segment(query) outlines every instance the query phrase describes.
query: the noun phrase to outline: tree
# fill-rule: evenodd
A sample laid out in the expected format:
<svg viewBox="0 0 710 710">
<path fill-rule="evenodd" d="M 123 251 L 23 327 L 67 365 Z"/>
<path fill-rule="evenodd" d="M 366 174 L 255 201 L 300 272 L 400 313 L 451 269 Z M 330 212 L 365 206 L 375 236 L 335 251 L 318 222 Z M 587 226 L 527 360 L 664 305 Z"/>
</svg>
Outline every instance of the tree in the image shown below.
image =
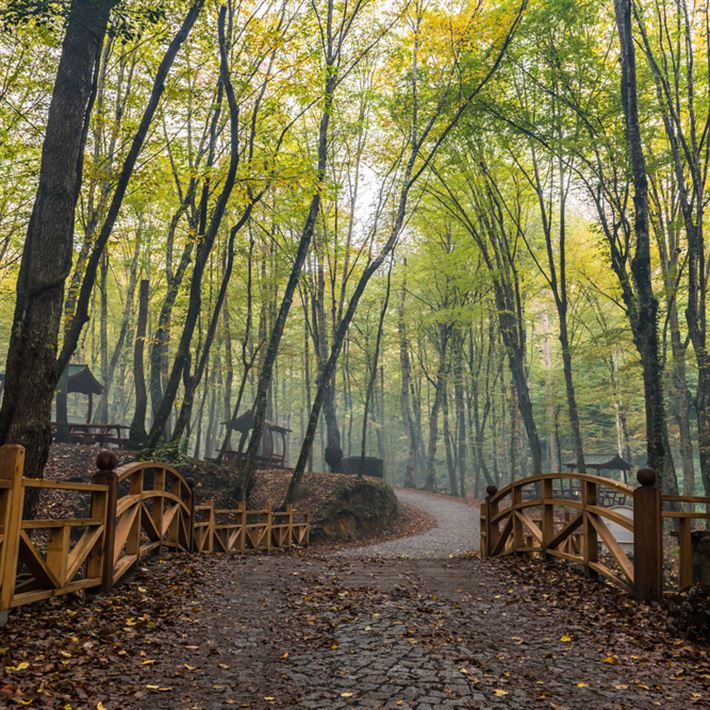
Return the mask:
<svg viewBox="0 0 710 710">
<path fill-rule="evenodd" d="M 26 469 L 30 475 L 41 476 L 48 455 L 51 439 L 50 416 L 56 381 L 56 356 L 65 282 L 70 269 L 74 229 L 74 214 L 82 179 L 83 153 L 95 90 L 96 72 L 111 9 L 114 4 L 111 0 L 72 0 L 47 119 L 37 191 L 24 245 L 16 292 L 15 311 L 7 359 L 4 396 L 0 413 L 0 443 L 20 443 L 27 449 Z"/>
</svg>

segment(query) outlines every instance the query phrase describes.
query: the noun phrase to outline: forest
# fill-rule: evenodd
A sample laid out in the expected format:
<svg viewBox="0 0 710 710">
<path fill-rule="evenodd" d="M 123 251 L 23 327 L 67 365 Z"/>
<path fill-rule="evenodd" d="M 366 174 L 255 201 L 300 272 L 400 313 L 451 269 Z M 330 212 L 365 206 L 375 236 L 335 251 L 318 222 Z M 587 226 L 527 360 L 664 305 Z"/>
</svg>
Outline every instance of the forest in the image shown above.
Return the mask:
<svg viewBox="0 0 710 710">
<path fill-rule="evenodd" d="M 132 447 L 170 457 L 221 458 L 220 451 L 244 446 L 243 476 L 252 476 L 263 430 L 272 421 L 288 430 L 295 483 L 306 469 L 337 470 L 342 456 L 378 456 L 389 481 L 464 496 L 535 473 L 584 468 L 594 454 L 656 468 L 667 493 L 710 495 L 710 371 L 704 219 L 710 144 L 710 4 L 705 0 L 251 0 L 70 0 L 0 0 L 0 353 L 3 364 L 0 442 L 26 445 L 29 470 L 41 474 L 54 430 L 61 441 L 70 422 L 86 420 L 86 400 L 67 390 L 69 364 L 86 364 L 103 387 L 90 420 L 124 425 Z M 223 425 L 246 411 L 255 422 L 248 440 Z"/>
</svg>

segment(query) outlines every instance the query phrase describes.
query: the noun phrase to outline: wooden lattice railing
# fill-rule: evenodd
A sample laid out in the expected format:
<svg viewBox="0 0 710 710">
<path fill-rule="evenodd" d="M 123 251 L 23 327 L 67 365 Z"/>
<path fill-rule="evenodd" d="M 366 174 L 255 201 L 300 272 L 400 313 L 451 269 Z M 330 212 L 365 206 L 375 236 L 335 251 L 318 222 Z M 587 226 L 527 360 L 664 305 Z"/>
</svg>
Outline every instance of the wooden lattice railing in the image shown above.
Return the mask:
<svg viewBox="0 0 710 710">
<path fill-rule="evenodd" d="M 141 462 L 124 465 L 114 470 L 112 466 L 114 461 L 110 452 L 103 452 L 98 458 L 99 471 L 94 477 L 95 482 L 106 484 L 109 488 L 109 516 L 114 522 L 109 531 L 104 563 L 106 584 L 114 584 L 141 558 L 161 546 L 183 551 L 191 550 L 193 496 L 191 487 L 179 471 L 169 465 L 158 462 Z"/>
<path fill-rule="evenodd" d="M 282 513 L 268 510 L 215 510 L 213 503 L 195 506 L 192 485 L 174 468 L 161 462 L 139 462 L 117 467 L 115 453 L 102 451 L 97 458 L 98 470 L 91 483 L 58 482 L 24 477 L 24 450 L 20 445 L 0 445 L 0 622 L 7 616 L 7 611 L 16 606 L 84 589 L 108 590 L 142 558 L 162 547 L 188 552 L 245 552 L 251 550 L 267 550 L 308 543 L 310 525 L 308 515 L 299 515 L 291 508 Z M 33 491 L 36 499 L 43 495 L 64 497 L 71 510 L 81 510 L 75 517 L 58 517 L 50 519 L 24 518 L 23 509 L 27 491 Z"/>
<path fill-rule="evenodd" d="M 0 611 L 5 612 L 12 607 L 100 585 L 102 581 L 104 543 L 107 517 L 108 487 L 104 485 L 57 482 L 23 478 L 24 450 L 21 446 L 2 446 L 0 450 L 0 487 L 2 502 L 0 506 L 2 526 L 0 557 L 1 572 Z M 26 490 L 34 490 L 38 494 L 45 492 L 61 492 L 84 498 L 85 517 L 25 520 L 22 515 Z"/>
<path fill-rule="evenodd" d="M 288 547 L 292 545 L 307 545 L 309 541 L 310 523 L 308 513 L 295 513 L 293 506 L 288 506 L 286 511 L 273 511 L 269 508 L 258 510 L 247 510 L 243 502 L 238 509 L 216 509 L 213 500 L 205 504 L 195 506 L 194 538 L 195 551 L 212 552 L 243 553 L 250 550 L 269 550 L 280 547 Z"/>
<path fill-rule="evenodd" d="M 676 527 L 674 531 L 678 538 L 678 569 L 677 588 L 682 591 L 693 585 L 693 549 L 692 538 L 695 526 L 710 519 L 710 498 L 703 497 L 662 495 L 662 518 L 667 521 L 672 521 Z"/>
<path fill-rule="evenodd" d="M 485 557 L 519 553 L 558 558 L 580 565 L 644 600 L 660 599 L 663 593 L 663 521 L 672 517 L 679 520 L 680 562 L 679 589 L 692 584 L 692 520 L 710 519 L 709 513 L 681 510 L 684 504 L 702 504 L 709 510 L 710 498 L 692 498 L 665 496 L 655 487 L 656 475 L 652 469 L 641 469 L 638 473 L 639 487 L 634 488 L 607 478 L 585 474 L 565 473 L 544 474 L 515 481 L 500 491 L 494 486 L 488 486 L 486 500 L 481 512 L 481 554 Z M 628 531 L 628 541 L 623 545 L 609 525 L 617 531 Z M 628 515 L 607 506 L 611 503 L 628 505 Z"/>
</svg>

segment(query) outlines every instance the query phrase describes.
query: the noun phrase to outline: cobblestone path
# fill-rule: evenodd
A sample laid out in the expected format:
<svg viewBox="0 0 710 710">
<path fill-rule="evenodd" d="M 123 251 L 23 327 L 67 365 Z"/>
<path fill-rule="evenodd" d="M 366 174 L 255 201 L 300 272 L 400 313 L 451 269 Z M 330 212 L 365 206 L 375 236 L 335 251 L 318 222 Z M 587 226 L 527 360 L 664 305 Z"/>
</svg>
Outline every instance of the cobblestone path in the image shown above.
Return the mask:
<svg viewBox="0 0 710 710">
<path fill-rule="evenodd" d="M 699 663 L 698 648 L 678 642 L 648 642 L 642 633 L 643 618 L 631 602 L 617 603 L 618 595 L 581 578 L 553 594 L 546 593 L 543 562 L 519 572 L 510 561 L 484 562 L 473 556 L 448 558 L 465 544 L 476 547 L 475 511 L 444 499 L 419 495 L 416 501 L 440 519 L 439 528 L 413 538 L 328 556 L 311 551 L 301 556 L 221 557 L 209 562 L 209 576 L 194 598 L 177 612 L 173 624 L 146 641 L 150 667 L 137 660 L 123 708 L 301 708 L 319 710 L 358 708 L 549 708 L 562 709 L 593 708 L 710 707 L 708 664 Z M 592 602 L 580 612 L 580 584 Z"/>
</svg>

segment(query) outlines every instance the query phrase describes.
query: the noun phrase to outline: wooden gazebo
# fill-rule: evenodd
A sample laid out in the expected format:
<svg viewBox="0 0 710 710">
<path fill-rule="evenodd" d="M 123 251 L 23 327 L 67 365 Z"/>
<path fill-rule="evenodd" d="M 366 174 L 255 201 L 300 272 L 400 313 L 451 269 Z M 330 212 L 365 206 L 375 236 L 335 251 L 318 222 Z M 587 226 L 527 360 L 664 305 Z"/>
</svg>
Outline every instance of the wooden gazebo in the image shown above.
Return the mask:
<svg viewBox="0 0 710 710">
<path fill-rule="evenodd" d="M 86 422 L 90 423 L 93 411 L 93 396 L 102 394 L 103 386 L 95 377 L 87 364 L 69 364 L 67 375 L 67 393 L 75 393 L 87 395 L 88 399 L 87 414 Z"/>
<path fill-rule="evenodd" d="M 288 434 L 292 431 L 289 428 L 267 421 L 264 426 L 257 463 L 262 468 L 280 468 L 285 467 L 288 459 Z M 221 451 L 221 460 L 241 463 L 244 457 L 243 447 L 246 441 L 248 432 L 253 429 L 255 419 L 252 411 L 248 410 L 237 417 L 221 423 L 226 427 L 241 434 L 237 450 L 225 449 Z"/>
<path fill-rule="evenodd" d="M 633 465 L 625 460 L 617 454 L 612 455 L 606 454 L 597 454 L 585 456 L 585 467 L 587 473 L 593 473 L 597 475 L 604 476 L 604 472 L 619 471 L 623 479 L 624 483 L 628 484 L 628 472 L 633 469 Z M 600 498 L 599 503 L 604 506 L 625 505 L 627 501 L 625 496 L 621 493 L 609 490 L 602 490 L 599 494 Z M 565 463 L 565 467 L 571 472 L 577 471 L 577 462 L 575 461 Z M 580 490 L 572 491 L 570 488 L 570 497 L 578 498 L 582 495 Z"/>
<path fill-rule="evenodd" d="M 88 424 L 91 420 L 93 409 L 93 396 L 102 394 L 103 386 L 95 377 L 87 364 L 69 364 L 67 371 L 67 393 L 75 393 L 87 395 L 88 399 L 87 415 L 86 420 Z M 5 373 L 0 373 L 0 392 L 4 386 L 5 378 Z"/>
<path fill-rule="evenodd" d="M 599 475 L 604 471 L 621 471 L 625 483 L 628 483 L 628 472 L 633 469 L 633 465 L 625 460 L 617 454 L 612 455 L 606 454 L 597 454 L 585 456 L 585 467 L 588 472 L 593 472 Z M 577 461 L 564 463 L 564 466 L 572 472 L 577 471 Z"/>
</svg>

